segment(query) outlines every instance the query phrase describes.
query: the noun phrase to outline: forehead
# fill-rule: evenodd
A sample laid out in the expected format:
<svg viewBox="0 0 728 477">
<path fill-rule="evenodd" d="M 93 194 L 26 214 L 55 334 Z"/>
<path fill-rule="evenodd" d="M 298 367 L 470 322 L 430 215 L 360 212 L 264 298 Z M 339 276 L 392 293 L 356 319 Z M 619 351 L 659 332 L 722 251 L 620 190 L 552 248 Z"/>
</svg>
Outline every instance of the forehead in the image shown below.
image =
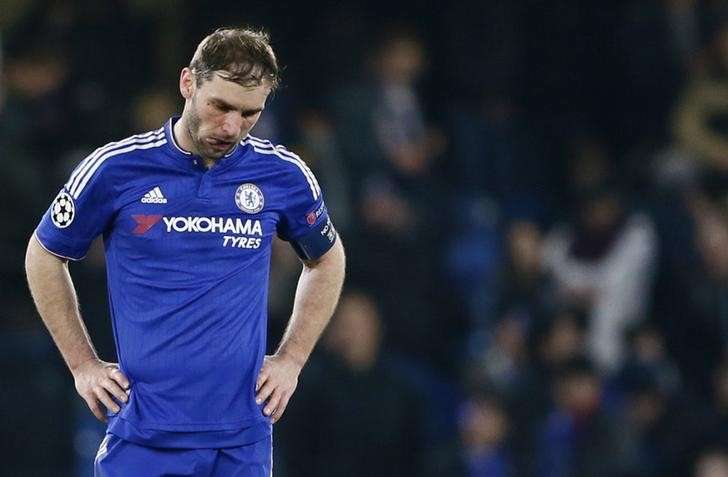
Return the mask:
<svg viewBox="0 0 728 477">
<path fill-rule="evenodd" d="M 265 83 L 258 86 L 252 87 L 246 87 L 234 82 L 226 80 L 217 74 L 213 74 L 211 78 L 203 83 L 198 89 L 198 93 L 207 99 L 215 99 L 224 101 L 230 105 L 239 109 L 262 108 L 271 90 L 271 86 Z"/>
</svg>

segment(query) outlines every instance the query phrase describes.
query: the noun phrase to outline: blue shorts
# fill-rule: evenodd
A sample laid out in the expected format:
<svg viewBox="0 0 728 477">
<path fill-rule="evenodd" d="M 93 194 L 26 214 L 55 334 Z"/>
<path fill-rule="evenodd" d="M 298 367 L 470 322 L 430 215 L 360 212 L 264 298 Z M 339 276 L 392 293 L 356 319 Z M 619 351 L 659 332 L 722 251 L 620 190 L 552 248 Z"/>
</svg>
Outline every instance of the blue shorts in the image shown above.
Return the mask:
<svg viewBox="0 0 728 477">
<path fill-rule="evenodd" d="M 140 476 L 150 477 L 159 476 L 231 477 L 270 477 L 272 473 L 272 436 L 249 445 L 239 447 L 216 449 L 183 449 L 147 447 L 124 440 L 112 434 L 107 434 L 102 442 L 95 460 L 94 473 L 95 477 Z"/>
</svg>

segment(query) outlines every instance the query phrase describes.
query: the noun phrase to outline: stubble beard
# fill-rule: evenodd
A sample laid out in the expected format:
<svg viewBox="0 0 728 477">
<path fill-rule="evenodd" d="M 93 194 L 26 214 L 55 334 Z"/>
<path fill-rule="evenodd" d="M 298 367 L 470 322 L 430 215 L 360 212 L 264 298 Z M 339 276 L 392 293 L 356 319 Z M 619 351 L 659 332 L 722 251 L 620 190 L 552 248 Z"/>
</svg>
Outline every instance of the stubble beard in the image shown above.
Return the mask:
<svg viewBox="0 0 728 477">
<path fill-rule="evenodd" d="M 196 150 L 194 152 L 202 158 L 202 160 L 215 162 L 230 151 L 217 152 L 208 150 L 208 146 L 199 135 L 201 121 L 196 109 L 197 105 L 195 99 L 193 98 L 187 122 L 187 129 L 191 140 Z"/>
</svg>

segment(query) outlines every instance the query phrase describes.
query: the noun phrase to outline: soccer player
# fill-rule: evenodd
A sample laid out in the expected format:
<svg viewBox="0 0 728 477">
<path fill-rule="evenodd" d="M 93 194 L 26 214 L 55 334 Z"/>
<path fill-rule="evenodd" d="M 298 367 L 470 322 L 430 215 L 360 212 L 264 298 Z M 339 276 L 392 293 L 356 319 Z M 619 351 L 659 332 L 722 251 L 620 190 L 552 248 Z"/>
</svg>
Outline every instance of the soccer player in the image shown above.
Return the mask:
<svg viewBox="0 0 728 477">
<path fill-rule="evenodd" d="M 39 223 L 28 245 L 26 268 L 29 285 L 40 314 L 74 377 L 76 389 L 97 418 L 109 424 L 96 459 L 95 474 L 109 476 L 193 475 L 198 476 L 269 476 L 272 471 L 272 423 L 280 419 L 294 390 L 300 372 L 334 310 L 344 278 L 345 252 L 328 215 L 319 185 L 305 163 L 288 149 L 249 135 L 278 83 L 278 62 L 265 34 L 244 29 L 219 29 L 199 44 L 189 66 L 181 70 L 179 89 L 186 102 L 181 117 L 173 117 L 160 129 L 113 142 L 97 149 L 77 166 Z M 66 261 L 83 259 L 93 239 L 101 234 L 104 240 L 111 316 L 119 364 L 106 362 L 98 358 L 81 317 Z M 291 243 L 303 263 L 291 318 L 276 353 L 265 357 L 267 296 L 271 243 L 276 234 Z"/>
</svg>

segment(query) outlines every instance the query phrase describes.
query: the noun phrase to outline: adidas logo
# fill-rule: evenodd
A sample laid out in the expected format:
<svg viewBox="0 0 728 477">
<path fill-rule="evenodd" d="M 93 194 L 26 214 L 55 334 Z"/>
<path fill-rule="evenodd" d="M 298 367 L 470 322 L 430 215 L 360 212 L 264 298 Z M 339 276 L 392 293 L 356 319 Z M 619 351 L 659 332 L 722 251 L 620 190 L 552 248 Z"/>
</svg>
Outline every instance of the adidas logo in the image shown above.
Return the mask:
<svg viewBox="0 0 728 477">
<path fill-rule="evenodd" d="M 155 188 L 151 190 L 144 195 L 141 200 L 142 203 L 167 203 L 167 200 L 162 193 L 159 187 L 155 187 Z"/>
</svg>

